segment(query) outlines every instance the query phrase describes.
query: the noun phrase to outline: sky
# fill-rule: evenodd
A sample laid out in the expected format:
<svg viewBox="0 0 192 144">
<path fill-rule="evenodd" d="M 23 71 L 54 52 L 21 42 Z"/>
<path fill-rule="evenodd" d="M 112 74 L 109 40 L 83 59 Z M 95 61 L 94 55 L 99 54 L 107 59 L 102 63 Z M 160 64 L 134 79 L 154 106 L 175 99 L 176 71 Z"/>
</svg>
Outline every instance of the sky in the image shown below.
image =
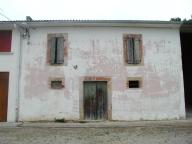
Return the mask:
<svg viewBox="0 0 192 144">
<path fill-rule="evenodd" d="M 170 20 L 170 18 L 179 17 L 182 19 L 187 18 L 185 19 L 190 19 L 192 15 L 192 0 L 0 0 L 0 20 L 7 20 L 5 16 L 11 20 L 25 20 L 25 16 L 31 16 L 35 20 L 57 20 L 55 19 L 64 20 L 69 20 L 73 19 L 82 20 L 140 20 Z"/>
</svg>

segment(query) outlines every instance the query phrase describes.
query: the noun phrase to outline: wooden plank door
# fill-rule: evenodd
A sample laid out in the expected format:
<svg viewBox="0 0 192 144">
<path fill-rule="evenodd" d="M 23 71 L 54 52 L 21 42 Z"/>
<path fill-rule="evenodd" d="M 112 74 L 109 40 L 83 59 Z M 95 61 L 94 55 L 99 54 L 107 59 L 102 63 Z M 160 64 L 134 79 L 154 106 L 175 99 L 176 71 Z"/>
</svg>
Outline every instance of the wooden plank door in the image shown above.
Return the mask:
<svg viewBox="0 0 192 144">
<path fill-rule="evenodd" d="M 8 93 L 9 77 L 9 72 L 0 72 L 0 122 L 4 122 L 7 121 L 7 113 L 8 97 Z"/>
<path fill-rule="evenodd" d="M 103 81 L 87 81 L 85 82 L 84 83 L 84 115 L 85 119 L 90 120 L 99 120 L 103 119 L 103 120 L 107 119 L 107 82 Z"/>
</svg>

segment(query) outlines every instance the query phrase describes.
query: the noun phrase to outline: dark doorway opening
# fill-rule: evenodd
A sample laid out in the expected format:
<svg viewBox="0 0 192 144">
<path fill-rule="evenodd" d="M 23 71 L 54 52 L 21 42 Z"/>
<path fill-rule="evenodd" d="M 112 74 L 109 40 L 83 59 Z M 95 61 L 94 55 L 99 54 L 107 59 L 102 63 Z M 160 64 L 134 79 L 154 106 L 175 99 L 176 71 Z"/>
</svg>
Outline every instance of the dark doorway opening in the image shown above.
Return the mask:
<svg viewBox="0 0 192 144">
<path fill-rule="evenodd" d="M 183 70 L 184 82 L 185 99 L 186 116 L 188 118 L 192 118 L 192 63 L 191 65 L 192 59 L 192 32 L 187 32 L 189 31 L 182 32 L 181 30 L 180 35 L 181 41 L 182 57 Z"/>
<path fill-rule="evenodd" d="M 8 93 L 9 77 L 9 72 L 0 72 L 0 122 L 6 122 L 7 120 L 7 113 L 8 97 Z"/>
<path fill-rule="evenodd" d="M 108 119 L 108 115 L 107 110 L 108 106 L 107 99 L 107 82 L 105 81 L 85 81 L 84 84 L 84 95 L 83 99 L 84 105 L 84 119 L 87 120 L 104 120 Z"/>
</svg>

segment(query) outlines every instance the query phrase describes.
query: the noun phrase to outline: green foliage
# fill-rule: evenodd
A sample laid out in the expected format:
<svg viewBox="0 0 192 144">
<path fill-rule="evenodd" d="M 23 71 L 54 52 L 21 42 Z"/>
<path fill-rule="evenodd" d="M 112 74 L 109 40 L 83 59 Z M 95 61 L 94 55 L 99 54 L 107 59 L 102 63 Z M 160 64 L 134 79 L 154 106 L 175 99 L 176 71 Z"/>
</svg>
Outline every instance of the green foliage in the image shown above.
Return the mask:
<svg viewBox="0 0 192 144">
<path fill-rule="evenodd" d="M 181 18 L 177 17 L 175 18 L 171 18 L 170 21 L 175 22 L 181 22 L 182 21 Z"/>
</svg>

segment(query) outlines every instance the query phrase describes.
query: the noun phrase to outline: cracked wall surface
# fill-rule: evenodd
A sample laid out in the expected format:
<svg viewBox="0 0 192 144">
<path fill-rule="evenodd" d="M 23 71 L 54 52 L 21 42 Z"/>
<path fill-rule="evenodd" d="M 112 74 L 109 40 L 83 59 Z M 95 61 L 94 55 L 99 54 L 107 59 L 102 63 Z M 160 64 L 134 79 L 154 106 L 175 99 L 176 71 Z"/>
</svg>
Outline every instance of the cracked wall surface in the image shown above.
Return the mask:
<svg viewBox="0 0 192 144">
<path fill-rule="evenodd" d="M 22 42 L 23 49 L 21 89 L 20 115 L 20 119 L 25 121 L 48 120 L 53 120 L 58 117 L 77 121 L 80 117 L 80 103 L 82 88 L 80 80 L 83 77 L 107 77 L 111 78 L 111 114 L 112 120 L 150 120 L 173 119 L 177 119 L 185 117 L 184 96 L 180 41 L 178 29 L 160 28 L 142 28 L 120 27 L 56 27 L 54 28 L 37 28 L 31 30 L 30 44 L 28 46 L 25 40 Z M 47 64 L 47 35 L 51 33 L 68 33 L 68 56 L 67 65 L 59 66 L 51 66 Z M 125 66 L 123 56 L 123 34 L 142 34 L 143 61 L 143 65 L 135 66 Z M 49 78 L 58 77 L 64 78 L 65 88 L 57 90 L 50 89 L 49 82 Z M 142 87 L 138 89 L 128 89 L 126 83 L 128 77 L 142 77 Z"/>
</svg>

